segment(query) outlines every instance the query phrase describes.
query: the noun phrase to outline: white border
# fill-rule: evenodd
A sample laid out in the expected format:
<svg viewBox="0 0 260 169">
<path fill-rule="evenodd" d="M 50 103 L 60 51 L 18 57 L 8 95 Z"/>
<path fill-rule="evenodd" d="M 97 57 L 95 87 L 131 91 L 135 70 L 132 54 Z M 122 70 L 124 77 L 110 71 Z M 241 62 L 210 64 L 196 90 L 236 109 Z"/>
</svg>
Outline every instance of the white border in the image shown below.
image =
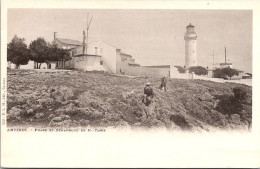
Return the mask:
<svg viewBox="0 0 260 169">
<path fill-rule="evenodd" d="M 107 8 L 120 9 L 223 9 L 236 9 L 240 10 L 245 9 L 253 10 L 253 125 L 252 133 L 208 133 L 204 134 L 178 133 L 171 133 L 164 131 L 143 132 L 123 131 L 110 131 L 103 133 L 61 133 L 15 132 L 6 132 L 6 127 L 2 124 L 1 133 L 2 138 L 1 143 L 1 163 L 2 167 L 251 167 L 260 167 L 260 127 L 259 123 L 260 117 L 258 100 L 259 86 L 259 73 L 258 71 L 260 51 L 259 53 L 260 21 L 260 3 L 256 1 L 181 1 L 132 1 L 114 0 L 106 1 L 102 0 L 94 1 L 35 1 L 14 0 L 12 1 L 2 1 L 1 13 L 1 92 L 7 92 L 2 89 L 4 77 L 6 79 L 7 10 L 9 8 L 96 8 L 103 9 Z"/>
</svg>

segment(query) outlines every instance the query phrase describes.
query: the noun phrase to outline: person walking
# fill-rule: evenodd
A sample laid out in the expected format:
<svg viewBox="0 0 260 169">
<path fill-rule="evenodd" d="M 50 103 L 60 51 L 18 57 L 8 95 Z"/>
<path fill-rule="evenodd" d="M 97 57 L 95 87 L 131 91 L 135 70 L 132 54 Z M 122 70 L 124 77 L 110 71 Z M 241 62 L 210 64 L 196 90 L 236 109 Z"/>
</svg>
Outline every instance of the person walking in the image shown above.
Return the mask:
<svg viewBox="0 0 260 169">
<path fill-rule="evenodd" d="M 165 93 L 166 91 L 166 86 L 167 80 L 166 75 L 164 75 L 161 81 L 160 89 L 164 88 Z"/>
</svg>

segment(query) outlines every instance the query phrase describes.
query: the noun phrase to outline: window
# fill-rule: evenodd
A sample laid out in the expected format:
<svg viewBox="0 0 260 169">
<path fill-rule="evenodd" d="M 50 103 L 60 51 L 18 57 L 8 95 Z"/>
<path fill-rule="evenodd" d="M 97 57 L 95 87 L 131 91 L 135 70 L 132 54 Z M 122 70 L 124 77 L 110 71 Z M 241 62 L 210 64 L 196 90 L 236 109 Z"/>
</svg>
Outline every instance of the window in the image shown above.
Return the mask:
<svg viewBox="0 0 260 169">
<path fill-rule="evenodd" d="M 100 61 L 100 65 L 103 65 L 103 61 Z"/>
<path fill-rule="evenodd" d="M 98 53 L 98 47 L 95 47 L 95 55 L 99 54 Z"/>
</svg>

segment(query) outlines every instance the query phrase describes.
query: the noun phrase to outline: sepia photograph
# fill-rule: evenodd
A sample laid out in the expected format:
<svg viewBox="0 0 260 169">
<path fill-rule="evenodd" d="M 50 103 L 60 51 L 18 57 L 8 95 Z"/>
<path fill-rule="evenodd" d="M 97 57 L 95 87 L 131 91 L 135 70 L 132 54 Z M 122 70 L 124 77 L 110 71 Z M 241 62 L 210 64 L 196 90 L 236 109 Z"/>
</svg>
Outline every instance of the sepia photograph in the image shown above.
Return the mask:
<svg viewBox="0 0 260 169">
<path fill-rule="evenodd" d="M 40 127 L 59 127 L 63 128 L 84 127 L 147 128 L 161 128 L 169 130 L 212 131 L 217 129 L 230 130 L 243 130 L 250 131 L 252 122 L 252 10 L 182 10 L 114 9 L 8 9 L 7 69 L 7 126 Z"/>
<path fill-rule="evenodd" d="M 259 107 L 257 104 L 259 89 L 258 57 L 260 53 L 259 42 L 260 9 L 257 2 L 232 2 L 200 1 L 196 2 L 186 1 L 182 2 L 164 1 L 134 1 L 118 0 L 109 2 L 101 0 L 97 1 L 15 1 L 1 1 L 1 167 L 45 168 L 106 167 L 124 168 L 157 167 L 206 167 L 259 167 L 260 151 Z"/>
</svg>

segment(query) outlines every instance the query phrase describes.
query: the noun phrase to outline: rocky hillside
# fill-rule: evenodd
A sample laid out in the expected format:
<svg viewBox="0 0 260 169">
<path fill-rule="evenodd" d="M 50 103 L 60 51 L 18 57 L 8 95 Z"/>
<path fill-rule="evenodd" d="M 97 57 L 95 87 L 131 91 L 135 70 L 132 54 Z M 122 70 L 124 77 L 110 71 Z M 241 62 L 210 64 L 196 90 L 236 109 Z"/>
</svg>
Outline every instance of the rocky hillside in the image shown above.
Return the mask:
<svg viewBox="0 0 260 169">
<path fill-rule="evenodd" d="M 205 130 L 210 131 L 216 129 L 240 129 L 247 130 L 251 128 L 252 118 L 252 87 L 238 84 L 228 83 L 224 84 L 200 80 L 191 80 L 169 79 L 167 84 L 168 90 L 166 93 L 158 89 L 160 83 L 160 79 L 138 77 L 134 78 L 121 76 L 117 76 L 103 73 L 70 71 L 50 72 L 40 72 L 33 70 L 28 71 L 22 70 L 8 70 L 8 126 L 61 127 L 76 127 L 80 126 L 84 127 L 95 126 L 107 127 L 152 128 L 166 128 L 170 130 L 187 130 L 196 131 Z M 155 92 L 155 96 L 153 101 L 149 106 L 145 106 L 142 102 L 144 84 L 151 82 Z M 240 95 L 234 96 L 233 88 L 239 88 L 247 94 L 239 99 Z"/>
</svg>

